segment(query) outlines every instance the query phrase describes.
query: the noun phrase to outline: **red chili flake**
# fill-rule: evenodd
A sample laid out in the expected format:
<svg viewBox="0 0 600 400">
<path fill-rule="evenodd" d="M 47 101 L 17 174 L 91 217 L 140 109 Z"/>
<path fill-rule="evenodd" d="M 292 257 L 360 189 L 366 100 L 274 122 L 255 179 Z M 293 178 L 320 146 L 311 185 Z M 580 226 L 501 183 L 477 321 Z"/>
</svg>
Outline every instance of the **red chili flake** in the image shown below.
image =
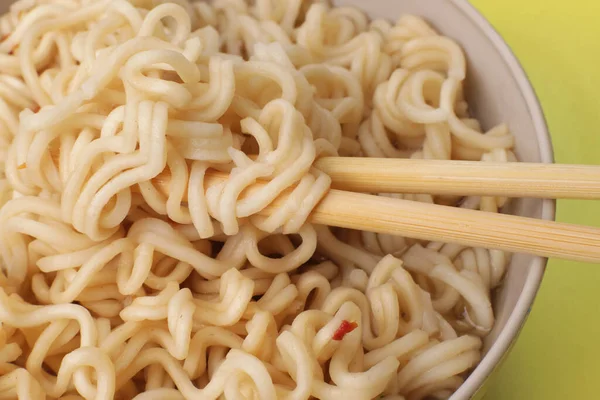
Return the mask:
<svg viewBox="0 0 600 400">
<path fill-rule="evenodd" d="M 334 333 L 332 339 L 337 341 L 341 341 L 345 336 L 347 334 L 351 332 L 357 328 L 358 324 L 355 322 L 350 322 L 344 319 L 338 328 Z"/>
<path fill-rule="evenodd" d="M 19 44 L 18 44 L 11 50 L 10 50 L 8 54 L 10 55 L 14 55 L 14 52 L 19 48 Z"/>
<path fill-rule="evenodd" d="M 5 41 L 9 38 L 10 34 L 5 34 L 0 37 L 0 43 Z M 9 55 L 13 55 L 15 50 L 14 48 L 8 52 Z"/>
<path fill-rule="evenodd" d="M 40 107 L 39 105 L 36 105 L 30 109 L 35 113 L 39 112 L 40 111 Z"/>
</svg>

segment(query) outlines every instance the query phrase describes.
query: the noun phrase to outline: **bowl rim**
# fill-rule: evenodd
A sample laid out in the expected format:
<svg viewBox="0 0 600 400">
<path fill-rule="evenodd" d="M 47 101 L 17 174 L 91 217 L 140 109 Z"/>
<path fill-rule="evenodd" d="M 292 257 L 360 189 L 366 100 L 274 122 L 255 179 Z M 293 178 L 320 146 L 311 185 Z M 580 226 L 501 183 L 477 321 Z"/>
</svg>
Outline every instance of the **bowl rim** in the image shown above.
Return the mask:
<svg viewBox="0 0 600 400">
<path fill-rule="evenodd" d="M 516 340 L 530 312 L 535 298 L 541 284 L 548 259 L 541 257 L 536 257 L 532 262 L 523 289 L 515 306 L 504 327 L 497 338 L 479 364 L 461 386 L 449 399 L 454 400 L 461 400 L 470 398 L 480 391 L 490 376 L 499 365 Z M 493 26 L 469 1 L 461 0 L 449 0 L 457 9 L 475 23 L 480 32 L 490 40 L 496 51 L 500 54 L 515 80 L 526 102 L 528 110 L 534 126 L 540 152 L 541 163 L 554 163 L 554 154 L 550 135 L 547 124 L 541 105 L 533 87 L 525 71 L 512 50 L 499 33 Z M 541 218 L 545 220 L 555 220 L 556 214 L 556 201 L 551 199 L 542 200 L 542 209 Z"/>
</svg>

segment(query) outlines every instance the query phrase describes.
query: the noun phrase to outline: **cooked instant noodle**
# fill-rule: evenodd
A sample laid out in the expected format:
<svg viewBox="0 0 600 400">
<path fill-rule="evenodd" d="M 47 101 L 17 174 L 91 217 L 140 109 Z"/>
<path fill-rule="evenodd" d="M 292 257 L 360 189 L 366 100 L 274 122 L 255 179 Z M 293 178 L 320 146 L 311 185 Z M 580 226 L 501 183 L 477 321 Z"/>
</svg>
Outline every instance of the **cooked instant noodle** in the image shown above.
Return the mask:
<svg viewBox="0 0 600 400">
<path fill-rule="evenodd" d="M 0 399 L 256 399 L 448 399 L 481 358 L 482 339 L 495 325 L 490 292 L 500 284 L 509 258 L 505 252 L 418 241 L 408 238 L 316 226 L 307 222 L 311 211 L 328 192 L 331 179 L 312 165 L 321 156 L 353 156 L 512 161 L 513 138 L 505 124 L 485 131 L 470 115 L 462 87 L 468 72 L 462 48 L 416 16 L 401 16 L 395 24 L 382 20 L 370 21 L 362 11 L 306 0 L 217 0 L 210 2 L 131 0 L 20 0 L 0 21 Z M 507 199 L 404 194 L 388 196 L 497 212 Z M 290 191 L 289 198 L 266 218 L 262 213 L 283 191 Z M 207 172 L 215 170 L 229 174 L 229 178 L 214 186 L 206 183 Z M 258 179 L 265 183 L 263 189 L 241 196 Z"/>
</svg>

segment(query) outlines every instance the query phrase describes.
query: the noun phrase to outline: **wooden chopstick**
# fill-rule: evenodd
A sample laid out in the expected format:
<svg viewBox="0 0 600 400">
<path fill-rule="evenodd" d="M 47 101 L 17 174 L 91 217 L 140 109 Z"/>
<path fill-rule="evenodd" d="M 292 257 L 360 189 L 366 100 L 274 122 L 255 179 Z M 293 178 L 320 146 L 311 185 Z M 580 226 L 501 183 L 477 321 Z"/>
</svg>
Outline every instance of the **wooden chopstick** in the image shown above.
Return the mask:
<svg viewBox="0 0 600 400">
<path fill-rule="evenodd" d="M 379 193 L 402 193 L 465 196 L 487 196 L 580 199 L 600 199 L 600 166 L 529 163 L 514 162 L 504 163 L 434 160 L 369 158 L 339 157 L 327 157 L 318 160 L 314 165 L 332 178 L 332 187 L 337 189 L 358 192 Z"/>
<path fill-rule="evenodd" d="M 332 177 L 332 187 L 340 190 L 370 193 L 401 193 L 464 196 L 484 196 L 523 197 L 561 199 L 600 199 L 600 166 L 510 162 L 506 163 L 435 160 L 340 157 L 325 157 L 315 161 L 315 167 Z M 168 187 L 170 177 L 167 171 L 154 179 L 155 183 L 164 188 Z"/>
<path fill-rule="evenodd" d="M 596 228 L 548 221 L 529 218 L 464 209 L 336 190 L 331 190 L 310 215 L 309 221 L 313 223 L 345 228 L 406 236 L 418 239 L 443 242 L 551 257 L 596 263 L 600 261 L 600 229 Z M 210 170 L 204 183 L 207 187 L 220 183 L 227 179 L 228 175 Z M 261 211 L 260 215 L 268 215 L 283 203 L 290 190 L 281 195 L 268 207 Z M 265 183 L 257 182 L 243 192 L 240 200 L 260 190 Z"/>
</svg>

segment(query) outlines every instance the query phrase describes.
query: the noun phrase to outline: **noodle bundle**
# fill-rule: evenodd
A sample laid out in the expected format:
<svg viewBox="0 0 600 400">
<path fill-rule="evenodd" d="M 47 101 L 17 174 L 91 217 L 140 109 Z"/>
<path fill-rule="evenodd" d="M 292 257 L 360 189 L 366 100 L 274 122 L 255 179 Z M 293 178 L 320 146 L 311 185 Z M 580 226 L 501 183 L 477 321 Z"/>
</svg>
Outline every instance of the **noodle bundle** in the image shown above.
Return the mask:
<svg viewBox="0 0 600 400">
<path fill-rule="evenodd" d="M 315 225 L 307 222 L 311 212 L 328 191 L 332 180 L 312 165 L 321 156 L 336 156 L 513 161 L 513 138 L 505 124 L 485 131 L 471 115 L 462 89 L 467 75 L 463 49 L 416 16 L 401 16 L 396 23 L 368 19 L 363 12 L 314 0 L 216 0 L 209 2 L 130 0 L 19 0 L 0 20 L 0 343 L 0 399 L 314 399 L 448 399 L 481 358 L 482 339 L 495 325 L 490 292 L 500 284 L 510 255 L 502 252 Z M 392 197 L 497 212 L 507 203 L 504 198 L 385 194 Z M 209 169 L 229 174 L 217 185 L 205 184 Z M 291 195 L 266 218 L 262 213 L 286 190 Z M 245 193 L 258 180 L 265 182 L 262 190 Z M 168 191 L 160 183 L 169 175 Z"/>
</svg>

